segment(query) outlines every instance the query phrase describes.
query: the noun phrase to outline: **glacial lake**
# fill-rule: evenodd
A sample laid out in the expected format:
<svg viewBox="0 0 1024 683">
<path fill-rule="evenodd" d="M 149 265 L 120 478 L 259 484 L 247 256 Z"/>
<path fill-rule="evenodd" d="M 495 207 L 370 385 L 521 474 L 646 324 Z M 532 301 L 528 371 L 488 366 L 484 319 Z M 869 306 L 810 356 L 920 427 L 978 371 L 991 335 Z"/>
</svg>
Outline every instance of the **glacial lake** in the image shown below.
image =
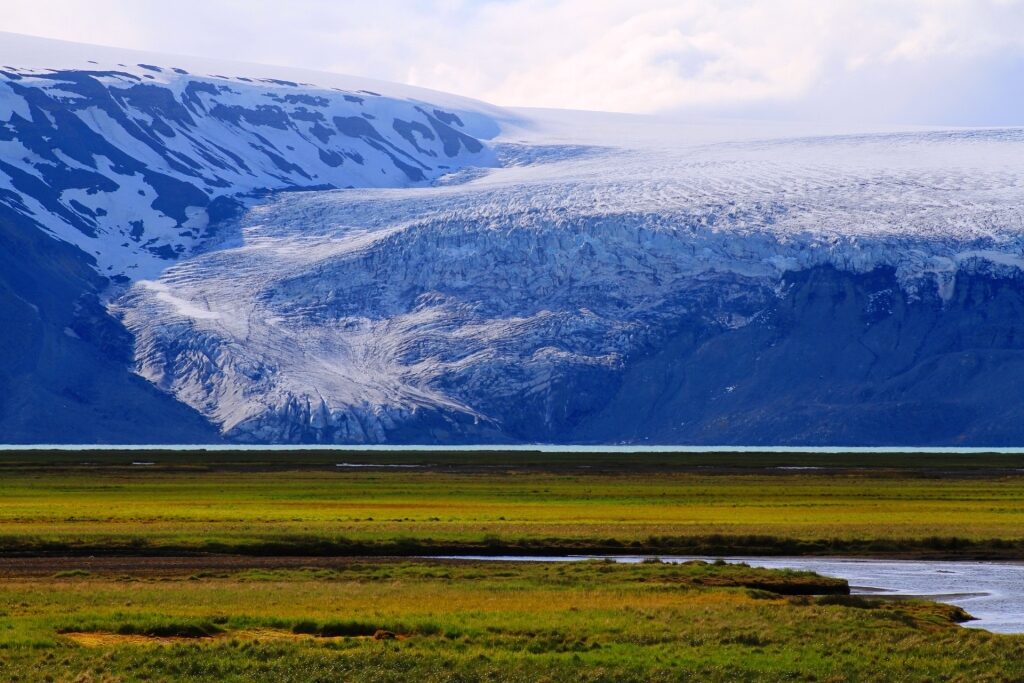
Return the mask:
<svg viewBox="0 0 1024 683">
<path fill-rule="evenodd" d="M 853 594 L 887 597 L 915 597 L 960 606 L 975 618 L 962 626 L 1000 633 L 1024 633 L 1024 563 L 959 561 L 930 561 L 788 557 L 733 557 L 721 559 L 731 563 L 745 563 L 751 566 L 775 569 L 809 570 L 822 575 L 847 579 Z M 558 562 L 594 559 L 608 559 L 624 563 L 638 563 L 650 558 L 644 556 L 535 556 L 448 556 L 443 559 Z M 678 563 L 694 560 L 714 561 L 721 558 L 707 557 L 657 556 L 661 561 Z"/>
<path fill-rule="evenodd" d="M 32 451 L 47 450 L 75 452 L 80 451 L 145 451 L 150 450 L 192 452 L 279 452 L 302 451 L 367 452 L 464 452 L 469 453 L 502 452 L 590 453 L 654 454 L 661 453 L 687 454 L 720 453 L 835 454 L 913 454 L 922 456 L 941 454 L 1023 454 L 1024 447 L 887 447 L 755 446 L 684 446 L 662 445 L 561 445 L 537 443 L 532 444 L 494 445 L 395 445 L 391 444 L 339 445 L 312 444 L 284 445 L 210 444 L 206 445 L 184 444 L 135 444 L 131 445 L 101 444 L 0 444 L 0 451 Z"/>
</svg>

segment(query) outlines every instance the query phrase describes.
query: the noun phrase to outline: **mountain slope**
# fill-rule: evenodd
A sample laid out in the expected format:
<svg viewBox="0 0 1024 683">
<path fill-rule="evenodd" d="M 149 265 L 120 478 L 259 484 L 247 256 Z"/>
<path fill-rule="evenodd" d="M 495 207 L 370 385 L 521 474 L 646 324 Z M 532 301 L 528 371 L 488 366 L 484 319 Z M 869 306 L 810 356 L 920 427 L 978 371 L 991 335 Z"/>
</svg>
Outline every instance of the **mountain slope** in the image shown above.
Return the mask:
<svg viewBox="0 0 1024 683">
<path fill-rule="evenodd" d="M 636 117 L 557 112 L 510 112 L 456 97 L 340 76 L 282 73 L 267 67 L 222 64 L 0 37 L 0 230 L 10 268 L 0 278 L 3 309 L 16 324 L 1 334 L 7 356 L 0 368 L 0 426 L 31 441 L 48 406 L 59 405 L 50 440 L 228 440 L 257 443 L 445 443 L 510 442 L 986 445 L 1020 443 L 1024 289 L 1024 133 L 1020 129 L 875 131 L 806 135 L 798 128 L 693 126 Z M 68 408 L 58 396 L 82 398 Z"/>
<path fill-rule="evenodd" d="M 217 227 L 268 192 L 316 187 L 422 185 L 467 164 L 493 165 L 493 153 L 472 135 L 493 135 L 497 130 L 487 107 L 461 98 L 353 78 L 318 74 L 328 85 L 301 84 L 292 73 L 249 67 L 178 58 L 161 66 L 154 63 L 167 58 L 0 33 L 0 271 L 0 310 L 9 324 L 0 336 L 0 442 L 159 442 L 217 441 L 219 432 L 201 416 L 132 373 L 132 338 L 100 303 L 132 280 L 155 276 L 179 258 L 236 238 Z"/>
<path fill-rule="evenodd" d="M 1024 282 L 1019 275 L 1007 278 L 961 273 L 945 302 L 933 292 L 911 298 L 902 291 L 891 268 L 856 274 L 823 267 L 786 274 L 784 295 L 768 297 L 758 319 L 740 327 L 682 324 L 656 351 L 627 367 L 607 404 L 572 428 L 568 441 L 766 445 L 853 444 L 868 446 L 906 445 L 929 446 L 970 445 L 1014 446 L 1024 442 L 1024 316 Z"/>
</svg>

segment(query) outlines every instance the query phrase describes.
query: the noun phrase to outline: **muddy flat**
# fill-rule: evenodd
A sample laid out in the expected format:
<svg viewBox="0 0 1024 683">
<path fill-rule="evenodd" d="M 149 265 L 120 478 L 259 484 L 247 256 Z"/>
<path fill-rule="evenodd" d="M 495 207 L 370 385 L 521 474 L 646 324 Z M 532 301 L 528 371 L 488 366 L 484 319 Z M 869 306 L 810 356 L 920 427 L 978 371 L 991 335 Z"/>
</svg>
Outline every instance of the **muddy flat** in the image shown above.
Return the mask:
<svg viewBox="0 0 1024 683">
<path fill-rule="evenodd" d="M 56 556 L 0 557 L 0 577 L 7 579 L 22 578 L 55 577 L 61 573 L 79 570 L 95 574 L 130 574 L 134 576 L 145 576 L 187 574 L 205 571 L 230 571 L 258 569 L 340 568 L 359 564 L 409 562 L 411 558 L 367 557 L 277 556 L 255 556 L 208 554 L 171 556 Z M 425 562 L 443 563 L 447 560 L 421 560 Z"/>
</svg>

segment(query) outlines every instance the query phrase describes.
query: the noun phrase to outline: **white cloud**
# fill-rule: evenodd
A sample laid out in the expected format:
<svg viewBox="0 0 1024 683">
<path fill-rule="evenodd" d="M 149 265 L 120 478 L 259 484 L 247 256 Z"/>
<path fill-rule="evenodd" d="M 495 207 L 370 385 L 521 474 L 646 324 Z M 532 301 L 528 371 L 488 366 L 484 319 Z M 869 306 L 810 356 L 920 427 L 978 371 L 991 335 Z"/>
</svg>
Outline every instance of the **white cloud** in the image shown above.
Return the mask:
<svg viewBox="0 0 1024 683">
<path fill-rule="evenodd" d="M 406 0 L 291 0 L 287 6 L 272 0 L 179 0 L 175 3 L 140 0 L 6 0 L 0 29 L 81 41 L 340 71 L 457 92 L 503 104 L 644 112 L 685 110 L 718 113 L 783 114 L 792 110 L 824 116 L 912 116 L 936 119 L 968 116 L 963 104 L 938 104 L 933 89 L 967 93 L 987 104 L 970 117 L 1012 116 L 1019 103 L 1024 61 L 1024 2 L 1017 0 L 817 0 L 718 0 L 440 0 L 417 2 Z M 1013 82 L 992 81 L 994 72 Z M 991 89 L 978 93 L 979 81 Z"/>
</svg>

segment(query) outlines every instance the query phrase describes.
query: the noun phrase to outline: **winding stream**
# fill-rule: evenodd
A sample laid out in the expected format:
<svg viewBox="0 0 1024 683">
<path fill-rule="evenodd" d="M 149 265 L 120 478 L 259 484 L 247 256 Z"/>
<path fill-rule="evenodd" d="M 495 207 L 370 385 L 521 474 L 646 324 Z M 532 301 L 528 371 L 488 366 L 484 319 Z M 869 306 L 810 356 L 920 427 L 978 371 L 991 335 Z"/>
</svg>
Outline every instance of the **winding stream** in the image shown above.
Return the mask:
<svg viewBox="0 0 1024 683">
<path fill-rule="evenodd" d="M 1024 633 L 1024 563 L 955 561 L 926 561 L 784 557 L 724 558 L 729 562 L 774 569 L 808 570 L 823 575 L 847 579 L 853 594 L 874 595 L 882 597 L 911 596 L 961 606 L 976 619 L 963 625 L 999 633 Z M 461 556 L 455 559 L 558 562 L 596 559 L 592 556 L 557 556 L 535 557 L 519 556 L 471 557 Z M 664 562 L 683 562 L 695 559 L 713 561 L 718 558 L 702 557 L 658 556 Z M 609 558 L 622 563 L 634 563 L 649 559 L 644 556 L 617 556 Z"/>
</svg>

